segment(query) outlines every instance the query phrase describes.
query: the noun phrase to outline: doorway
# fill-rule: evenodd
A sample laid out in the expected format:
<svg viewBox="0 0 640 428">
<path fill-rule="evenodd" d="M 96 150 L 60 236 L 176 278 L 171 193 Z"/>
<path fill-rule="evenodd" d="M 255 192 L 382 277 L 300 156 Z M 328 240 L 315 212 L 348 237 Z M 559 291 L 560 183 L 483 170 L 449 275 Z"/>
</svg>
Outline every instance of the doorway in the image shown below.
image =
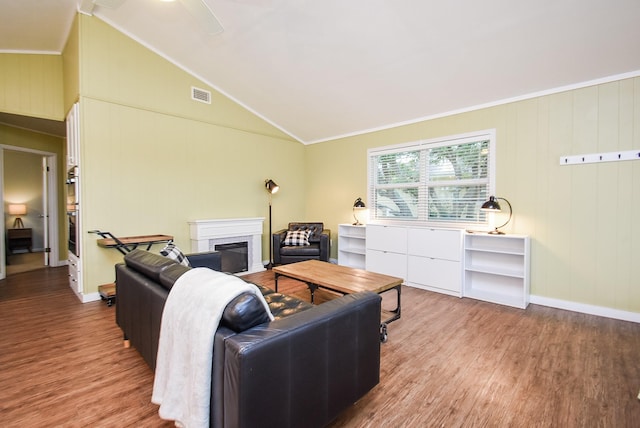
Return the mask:
<svg viewBox="0 0 640 428">
<path fill-rule="evenodd" d="M 56 209 L 57 204 L 55 159 L 56 155 L 52 153 L 10 146 L 1 146 L 0 171 L 2 178 L 2 188 L 0 192 L 3 202 L 4 214 L 1 228 L 3 237 L 0 250 L 2 257 L 0 271 L 0 279 L 6 276 L 31 270 L 43 268 L 50 265 L 52 260 L 57 260 L 58 231 Z"/>
</svg>

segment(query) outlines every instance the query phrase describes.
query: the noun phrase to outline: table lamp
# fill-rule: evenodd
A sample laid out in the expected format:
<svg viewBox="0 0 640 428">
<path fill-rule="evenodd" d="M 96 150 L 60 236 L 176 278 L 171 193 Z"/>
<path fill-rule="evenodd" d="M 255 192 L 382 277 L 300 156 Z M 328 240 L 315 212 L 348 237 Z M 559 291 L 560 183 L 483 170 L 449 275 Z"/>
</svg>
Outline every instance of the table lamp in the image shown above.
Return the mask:
<svg viewBox="0 0 640 428">
<path fill-rule="evenodd" d="M 9 214 L 12 215 L 18 216 L 15 220 L 14 221 L 13 228 L 24 228 L 23 220 L 19 217 L 27 214 L 27 209 L 26 204 L 9 204 Z"/>
<path fill-rule="evenodd" d="M 366 209 L 366 207 L 364 203 L 360 197 L 359 197 L 354 201 L 353 208 L 353 214 L 355 221 L 356 222 L 352 224 L 356 226 L 361 225 L 362 225 L 355 213 L 358 211 L 361 211 Z"/>
<path fill-rule="evenodd" d="M 487 212 L 501 212 L 501 207 L 497 200 L 500 199 L 506 202 L 509 207 L 509 216 L 506 222 L 501 225 L 496 227 L 493 231 L 487 232 L 490 234 L 505 234 L 501 231 L 499 229 L 507 225 L 512 217 L 512 207 L 508 200 L 502 197 L 498 197 L 490 196 L 489 200 L 483 203 L 480 209 Z"/>
</svg>

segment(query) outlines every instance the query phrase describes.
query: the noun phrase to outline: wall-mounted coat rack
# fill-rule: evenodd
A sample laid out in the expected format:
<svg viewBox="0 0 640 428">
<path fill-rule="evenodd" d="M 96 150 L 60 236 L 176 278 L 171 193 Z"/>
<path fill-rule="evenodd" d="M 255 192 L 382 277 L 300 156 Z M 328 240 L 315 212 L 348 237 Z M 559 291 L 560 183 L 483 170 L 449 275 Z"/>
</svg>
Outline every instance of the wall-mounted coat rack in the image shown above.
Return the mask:
<svg viewBox="0 0 640 428">
<path fill-rule="evenodd" d="M 611 162 L 633 160 L 640 160 L 640 150 L 631 150 L 629 151 L 624 151 L 600 153 L 565 156 L 560 156 L 560 165 L 568 165 L 581 164 L 605 162 Z"/>
</svg>

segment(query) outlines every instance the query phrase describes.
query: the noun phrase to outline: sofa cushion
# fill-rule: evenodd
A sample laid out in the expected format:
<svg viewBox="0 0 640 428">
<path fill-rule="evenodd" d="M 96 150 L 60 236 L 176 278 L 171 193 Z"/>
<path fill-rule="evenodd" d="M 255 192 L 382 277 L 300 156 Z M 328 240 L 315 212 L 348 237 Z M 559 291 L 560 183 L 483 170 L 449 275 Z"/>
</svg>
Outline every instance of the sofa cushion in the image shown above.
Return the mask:
<svg viewBox="0 0 640 428">
<path fill-rule="evenodd" d="M 294 230 L 296 231 L 288 230 L 283 243 L 284 246 L 309 246 L 309 237 L 311 232 L 308 230 Z"/>
<path fill-rule="evenodd" d="M 284 246 L 280 248 L 280 255 L 283 256 L 310 256 L 308 257 L 316 256 L 316 257 L 320 255 L 320 248 L 319 244 L 311 244 L 307 246 L 295 246 L 297 247 L 289 246 Z"/>
<path fill-rule="evenodd" d="M 246 330 L 260 324 L 271 321 L 265 309 L 263 304 L 257 296 L 251 293 L 242 293 L 231 301 L 224 310 L 221 322 L 222 325 L 238 333 Z"/>
<path fill-rule="evenodd" d="M 269 317 L 261 301 L 254 294 L 248 293 L 243 293 L 236 297 L 226 306 L 220 324 L 238 333 L 263 323 L 270 321 Z M 160 283 L 166 290 L 171 290 L 176 280 L 192 268 L 177 263 L 164 269 L 160 274 Z M 273 291 L 265 287 L 258 286 L 262 294 L 268 294 Z"/>
<path fill-rule="evenodd" d="M 288 225 L 287 230 L 292 231 L 302 230 L 303 231 L 310 231 L 309 239 L 309 243 L 318 242 L 324 230 L 324 224 L 321 222 L 290 222 Z"/>
<path fill-rule="evenodd" d="M 124 261 L 127 266 L 142 274 L 156 282 L 160 282 L 160 275 L 164 269 L 177 263 L 173 260 L 141 249 L 137 249 L 125 254 Z"/>
<path fill-rule="evenodd" d="M 296 313 L 313 308 L 315 306 L 294 297 L 275 292 L 264 295 L 264 297 L 275 320 L 287 317 Z"/>
<path fill-rule="evenodd" d="M 159 282 L 165 289 L 170 290 L 173 286 L 176 280 L 186 272 L 190 270 L 191 268 L 178 263 L 174 263 L 173 265 L 169 266 L 163 270 L 160 274 L 159 278 Z"/>
</svg>

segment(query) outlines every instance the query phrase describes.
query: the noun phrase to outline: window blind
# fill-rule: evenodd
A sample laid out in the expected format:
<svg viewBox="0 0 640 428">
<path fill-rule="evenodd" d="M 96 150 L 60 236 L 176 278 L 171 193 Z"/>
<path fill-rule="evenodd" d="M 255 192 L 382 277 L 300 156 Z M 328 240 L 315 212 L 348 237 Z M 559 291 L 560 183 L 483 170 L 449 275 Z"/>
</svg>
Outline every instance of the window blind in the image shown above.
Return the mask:
<svg viewBox="0 0 640 428">
<path fill-rule="evenodd" d="M 440 224 L 486 224 L 486 218 L 480 207 L 492 193 L 493 186 L 494 132 L 485 132 L 477 134 L 448 137 L 434 140 L 415 142 L 403 145 L 369 150 L 369 200 L 371 220 L 401 220 Z"/>
</svg>

